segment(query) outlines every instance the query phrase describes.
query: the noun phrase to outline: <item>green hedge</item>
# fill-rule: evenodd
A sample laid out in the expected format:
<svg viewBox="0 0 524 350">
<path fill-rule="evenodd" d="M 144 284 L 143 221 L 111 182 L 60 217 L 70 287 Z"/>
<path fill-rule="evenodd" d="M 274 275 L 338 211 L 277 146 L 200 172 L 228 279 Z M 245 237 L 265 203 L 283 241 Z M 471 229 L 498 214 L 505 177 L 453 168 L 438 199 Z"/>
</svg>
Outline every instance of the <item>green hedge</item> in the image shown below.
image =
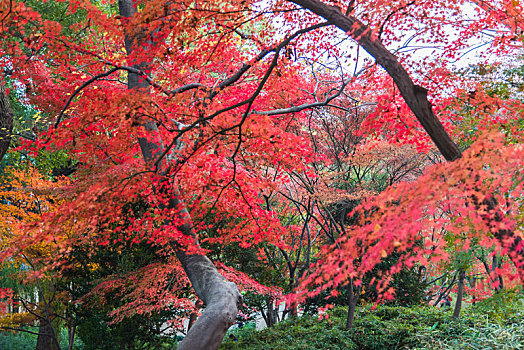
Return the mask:
<svg viewBox="0 0 524 350">
<path fill-rule="evenodd" d="M 230 332 L 237 338 L 236 342 L 227 336 L 225 341 L 222 345 L 221 349 L 234 349 L 273 350 L 320 349 L 357 349 L 356 345 L 352 341 L 344 330 L 326 322 L 319 322 L 316 318 L 309 316 L 303 316 L 292 322 L 286 321 L 278 324 L 272 328 L 267 328 L 260 331 L 250 330 L 246 331 L 241 329 Z"/>
<path fill-rule="evenodd" d="M 314 316 L 304 316 L 294 320 L 282 322 L 273 328 L 260 331 L 248 330 L 233 331 L 237 341 L 227 338 L 220 349 L 290 349 L 357 349 L 361 350 L 436 349 L 446 350 L 457 349 L 524 349 L 524 297 L 520 294 L 508 292 L 495 296 L 483 302 L 465 309 L 458 320 L 452 318 L 451 310 L 446 311 L 439 308 L 424 306 L 405 307 L 379 306 L 375 309 L 369 306 L 358 308 L 353 329 L 349 332 L 344 329 L 346 313 L 346 308 L 338 308 L 331 311 L 328 320 L 320 320 Z"/>
</svg>

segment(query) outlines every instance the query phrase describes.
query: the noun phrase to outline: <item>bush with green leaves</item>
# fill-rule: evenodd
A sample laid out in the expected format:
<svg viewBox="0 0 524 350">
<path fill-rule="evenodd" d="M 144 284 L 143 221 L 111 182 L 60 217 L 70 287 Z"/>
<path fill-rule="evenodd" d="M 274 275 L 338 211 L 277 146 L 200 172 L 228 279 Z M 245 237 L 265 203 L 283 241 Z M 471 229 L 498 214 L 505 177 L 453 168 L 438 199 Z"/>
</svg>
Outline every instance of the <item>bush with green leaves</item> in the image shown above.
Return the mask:
<svg viewBox="0 0 524 350">
<path fill-rule="evenodd" d="M 479 314 L 488 315 L 490 322 L 497 322 L 507 324 L 517 323 L 524 319 L 524 298 L 522 293 L 514 290 L 505 290 L 495 294 L 491 297 L 481 301 L 472 306 L 472 312 Z"/>
<path fill-rule="evenodd" d="M 280 350 L 311 349 L 358 349 L 353 342 L 347 335 L 344 329 L 340 327 L 335 323 L 328 320 L 320 322 L 316 317 L 308 316 L 303 316 L 290 321 L 282 322 L 273 327 L 264 329 L 260 331 L 243 332 L 233 333 L 237 339 L 234 340 L 226 336 L 226 341 L 222 344 L 221 349 L 227 349 Z"/>
<path fill-rule="evenodd" d="M 381 305 L 374 308 L 371 304 L 358 308 L 353 329 L 349 331 L 344 330 L 347 308 L 341 307 L 331 310 L 327 319 L 319 320 L 317 316 L 307 315 L 280 323 L 276 327 L 259 331 L 245 331 L 239 334 L 235 333 L 236 341 L 229 339 L 224 342 L 221 349 L 356 349 L 364 350 L 431 349 L 524 349 L 524 297 L 522 293 L 505 292 L 465 309 L 460 319 L 453 318 L 450 310 L 421 305 L 408 307 Z"/>
<path fill-rule="evenodd" d="M 37 339 L 37 335 L 21 331 L 15 333 L 10 331 L 2 331 L 0 334 L 0 350 L 31 350 L 36 348 Z M 62 328 L 61 332 L 60 343 L 62 349 L 67 349 L 69 348 L 67 332 L 66 328 Z M 84 344 L 76 337 L 73 346 L 73 350 L 84 350 Z M 33 332 L 38 332 L 38 327 L 27 327 L 27 330 Z"/>
</svg>

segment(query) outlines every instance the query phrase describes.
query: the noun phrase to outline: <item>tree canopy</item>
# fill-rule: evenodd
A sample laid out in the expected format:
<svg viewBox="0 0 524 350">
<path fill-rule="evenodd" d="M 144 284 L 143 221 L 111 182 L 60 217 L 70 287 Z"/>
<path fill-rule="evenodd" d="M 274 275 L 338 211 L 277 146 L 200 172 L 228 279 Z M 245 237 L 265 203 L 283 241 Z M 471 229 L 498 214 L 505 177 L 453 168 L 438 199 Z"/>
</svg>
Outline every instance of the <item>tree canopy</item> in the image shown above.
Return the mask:
<svg viewBox="0 0 524 350">
<path fill-rule="evenodd" d="M 519 286 L 524 280 L 523 183 L 522 6 L 521 1 L 412 0 L 336 1 L 304 0 L 282 1 L 185 1 L 107 0 L 30 1 L 1 0 L 0 50 L 3 86 L 0 90 L 0 154 L 6 167 L 2 167 L 0 239 L 2 265 L 17 265 L 24 282 L 38 283 L 44 304 L 28 308 L 44 323 L 74 311 L 67 305 L 111 304 L 113 323 L 125 318 L 169 312 L 165 319 L 183 329 L 181 320 L 197 314 L 202 302 L 206 307 L 180 344 L 178 349 L 217 348 L 251 292 L 263 296 L 270 306 L 287 293 L 288 312 L 325 291 L 335 296 L 341 286 L 357 287 L 387 257 L 395 256 L 395 262 L 372 278 L 382 298 L 394 299 L 393 276 L 402 270 L 424 268 L 440 271 L 463 251 L 480 258 L 499 257 L 501 263 L 488 272 L 488 280 Z M 12 291 L 0 287 L 0 299 L 7 299 Z M 264 263 L 273 273 L 263 274 Z"/>
</svg>

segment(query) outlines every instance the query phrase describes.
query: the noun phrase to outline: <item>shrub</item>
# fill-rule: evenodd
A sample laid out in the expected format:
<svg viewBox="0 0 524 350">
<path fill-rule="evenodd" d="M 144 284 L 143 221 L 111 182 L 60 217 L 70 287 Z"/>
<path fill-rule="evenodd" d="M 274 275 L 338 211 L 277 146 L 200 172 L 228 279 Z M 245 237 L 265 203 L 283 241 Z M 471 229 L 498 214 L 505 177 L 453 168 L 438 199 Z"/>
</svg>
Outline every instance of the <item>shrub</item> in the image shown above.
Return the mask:
<svg viewBox="0 0 524 350">
<path fill-rule="evenodd" d="M 227 339 L 222 345 L 221 349 L 239 349 L 268 350 L 273 349 L 284 350 L 307 349 L 347 349 L 349 350 L 358 349 L 341 326 L 329 320 L 320 321 L 316 318 L 311 316 L 304 316 L 293 320 L 282 322 L 273 327 L 258 331 L 243 332 L 243 334 L 234 333 L 238 340 L 236 342 L 231 339 Z"/>
<path fill-rule="evenodd" d="M 517 323 L 524 318 L 524 297 L 522 293 L 514 290 L 506 290 L 495 294 L 491 297 L 479 302 L 472 306 L 472 312 L 488 316 L 491 322 L 495 322 L 508 324 Z"/>
<path fill-rule="evenodd" d="M 0 332 L 0 349 L 13 350 L 24 350 L 35 349 L 37 341 L 37 336 L 38 335 L 20 331 L 15 333 L 10 331 Z M 68 349 L 68 343 L 67 330 L 63 327 L 61 331 L 61 336 L 60 343 L 62 349 Z M 81 341 L 76 336 L 74 343 L 73 350 L 79 350 L 83 349 L 83 345 Z M 38 327 L 25 327 L 29 330 L 33 332 L 38 332 Z"/>
<path fill-rule="evenodd" d="M 442 309 L 429 306 L 419 306 L 407 307 L 380 305 L 374 309 L 369 305 L 361 307 L 357 310 L 353 329 L 347 333 L 344 328 L 347 308 L 340 307 L 329 311 L 329 319 L 319 320 L 316 316 L 305 315 L 295 320 L 289 320 L 282 322 L 273 328 L 260 331 L 248 330 L 235 334 L 237 341 L 229 339 L 223 343 L 222 349 L 355 349 L 363 350 L 414 349 L 422 350 L 439 349 L 445 350 L 458 349 L 500 349 L 504 350 L 515 349 L 524 349 L 524 296 L 515 292 L 507 292 L 495 296 L 464 310 L 461 319 L 453 319 L 450 310 L 446 311 Z"/>
</svg>

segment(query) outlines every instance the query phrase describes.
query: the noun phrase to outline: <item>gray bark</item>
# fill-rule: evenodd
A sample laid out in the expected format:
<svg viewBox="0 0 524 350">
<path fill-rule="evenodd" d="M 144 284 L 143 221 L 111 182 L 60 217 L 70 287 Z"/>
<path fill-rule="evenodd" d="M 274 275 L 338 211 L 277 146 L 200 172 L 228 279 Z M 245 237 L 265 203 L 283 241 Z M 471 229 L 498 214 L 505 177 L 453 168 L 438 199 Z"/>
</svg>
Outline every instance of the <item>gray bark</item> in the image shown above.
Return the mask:
<svg viewBox="0 0 524 350">
<path fill-rule="evenodd" d="M 223 277 L 209 259 L 203 255 L 189 254 L 181 247 L 175 245 L 176 256 L 180 261 L 198 297 L 205 303 L 206 307 L 202 315 L 192 326 L 186 336 L 178 346 L 178 350 L 195 349 L 218 349 L 228 328 L 234 323 L 242 302 L 242 297 L 236 285 Z M 162 154 L 165 149 L 159 134 L 157 126 L 152 120 L 142 124 L 149 133 L 148 138 L 139 138 L 138 141 L 147 167 L 155 167 L 156 175 L 162 177 L 168 166 L 166 157 L 157 164 L 157 157 Z M 183 224 L 177 228 L 185 235 L 192 237 L 196 242 L 196 237 L 187 208 L 183 205 L 178 191 L 175 189 L 170 191 L 169 207 L 178 209 L 178 219 L 183 219 Z M 138 93 L 145 93 L 150 85 L 147 81 L 139 79 L 138 75 L 129 72 L 128 83 L 128 89 L 133 90 Z M 121 17 L 130 19 L 136 12 L 132 0 L 119 0 L 119 8 Z M 132 52 L 135 45 L 143 44 L 138 38 L 126 35 L 125 40 L 126 49 L 128 54 Z M 134 66 L 141 70 L 147 70 L 149 62 L 142 62 Z M 156 188 L 157 193 L 162 194 L 168 193 L 166 189 Z"/>
<path fill-rule="evenodd" d="M 6 93 L 4 85 L 0 85 L 0 161 L 2 160 L 9 147 L 11 139 L 11 135 L 13 127 L 13 112 L 9 103 L 8 97 Z"/>
</svg>

